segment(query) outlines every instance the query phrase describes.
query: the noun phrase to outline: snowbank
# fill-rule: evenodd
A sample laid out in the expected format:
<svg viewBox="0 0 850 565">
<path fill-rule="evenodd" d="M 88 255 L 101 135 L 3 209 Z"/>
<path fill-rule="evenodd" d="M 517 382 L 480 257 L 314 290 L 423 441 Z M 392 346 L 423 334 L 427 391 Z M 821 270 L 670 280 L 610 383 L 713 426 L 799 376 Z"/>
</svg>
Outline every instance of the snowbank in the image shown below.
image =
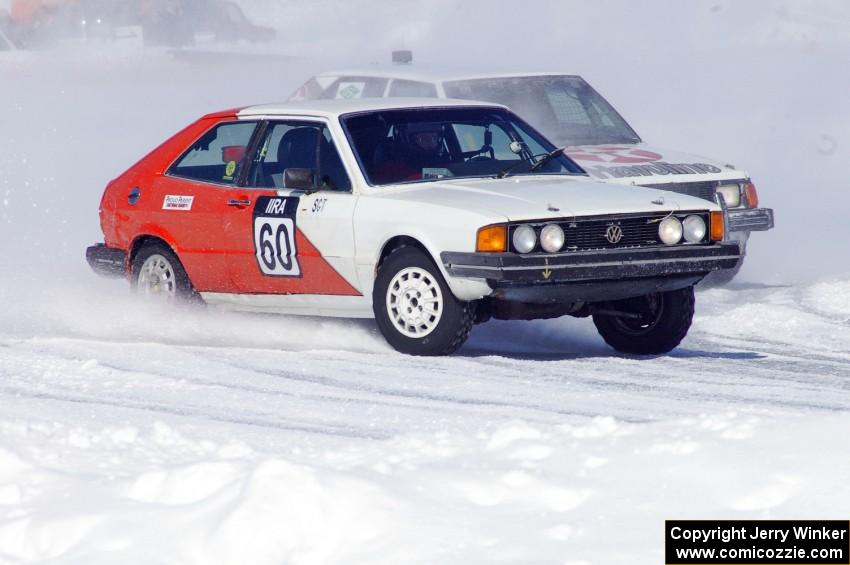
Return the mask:
<svg viewBox="0 0 850 565">
<path fill-rule="evenodd" d="M 543 428 L 516 420 L 474 432 L 411 436 L 312 453 L 301 453 L 297 436 L 278 454 L 263 453 L 240 443 L 193 438 L 160 421 L 120 427 L 39 422 L 0 423 L 0 548 L 8 562 L 184 564 L 478 563 L 660 563 L 664 518 L 843 518 L 839 512 L 850 505 L 850 489 L 845 480 L 850 467 L 842 446 L 850 420 L 846 415 L 788 418 L 778 426 L 768 418 L 728 413 L 646 425 L 625 424 L 604 416 L 579 424 Z"/>
<path fill-rule="evenodd" d="M 141 307 L 124 294 L 101 288 L 67 290 L 87 301 L 63 307 L 64 294 L 43 294 L 39 306 L 1 296 L 0 335 L 0 561 L 12 563 L 164 564 L 505 563 L 615 564 L 660 562 L 664 518 L 836 518 L 850 503 L 850 459 L 842 448 L 850 420 L 847 387 L 850 328 L 843 317 L 845 279 L 800 287 L 740 287 L 699 293 L 700 313 L 690 336 L 672 356 L 642 360 L 613 355 L 584 320 L 503 323 L 479 328 L 458 357 L 418 360 L 394 353 L 365 325 L 200 311 L 168 313 Z"/>
</svg>

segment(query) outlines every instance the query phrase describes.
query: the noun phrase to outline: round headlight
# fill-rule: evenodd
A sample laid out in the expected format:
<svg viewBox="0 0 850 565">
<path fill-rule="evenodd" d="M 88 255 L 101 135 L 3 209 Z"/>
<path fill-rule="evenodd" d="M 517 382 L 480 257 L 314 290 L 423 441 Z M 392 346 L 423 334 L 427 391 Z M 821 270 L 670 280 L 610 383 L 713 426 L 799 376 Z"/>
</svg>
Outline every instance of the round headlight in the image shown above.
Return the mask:
<svg viewBox="0 0 850 565">
<path fill-rule="evenodd" d="M 659 237 L 664 244 L 671 245 L 677 244 L 682 239 L 683 233 L 682 223 L 676 218 L 670 215 L 662 220 L 659 225 Z"/>
<path fill-rule="evenodd" d="M 561 250 L 565 242 L 565 235 L 563 230 L 558 224 L 548 224 L 541 230 L 540 237 L 540 242 L 541 246 L 546 252 L 555 253 Z"/>
<path fill-rule="evenodd" d="M 528 253 L 532 251 L 536 245 L 537 237 L 534 229 L 527 225 L 521 225 L 514 230 L 512 239 L 514 248 L 520 253 Z"/>
<path fill-rule="evenodd" d="M 720 185 L 715 191 L 723 196 L 726 206 L 730 208 L 740 207 L 741 201 L 741 192 L 739 184 L 732 184 L 728 185 Z"/>
<path fill-rule="evenodd" d="M 700 243 L 705 237 L 707 229 L 705 221 L 701 217 L 694 215 L 686 217 L 683 223 L 683 230 L 685 240 L 690 243 Z"/>
</svg>

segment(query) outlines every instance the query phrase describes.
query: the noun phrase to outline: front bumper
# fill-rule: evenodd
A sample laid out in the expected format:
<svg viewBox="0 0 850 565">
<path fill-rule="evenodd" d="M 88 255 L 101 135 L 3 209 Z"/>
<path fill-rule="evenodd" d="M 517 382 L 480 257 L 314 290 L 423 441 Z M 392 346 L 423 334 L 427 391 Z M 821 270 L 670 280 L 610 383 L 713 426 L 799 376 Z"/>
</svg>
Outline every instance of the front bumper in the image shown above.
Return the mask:
<svg viewBox="0 0 850 565">
<path fill-rule="evenodd" d="M 726 242 L 710 245 L 620 249 L 613 249 L 545 255 L 523 255 L 512 253 L 465 253 L 445 252 L 441 254 L 441 259 L 450 276 L 485 279 L 493 290 L 492 298 L 509 301 L 543 304 L 608 301 L 695 285 L 710 272 L 734 267 L 741 258 L 741 251 L 738 243 Z"/>
<path fill-rule="evenodd" d="M 774 213 L 772 209 L 766 208 L 758 208 L 754 209 L 733 209 L 727 210 L 728 222 L 728 231 L 732 232 L 739 231 L 766 231 L 774 228 Z"/>
<path fill-rule="evenodd" d="M 443 252 L 440 257 L 446 269 L 452 276 L 485 279 L 492 283 L 505 284 L 545 284 L 569 282 L 583 282 L 596 280 L 629 279 L 682 275 L 704 275 L 712 271 L 733 268 L 742 255 L 738 243 L 719 243 L 710 245 L 620 249 L 613 249 L 555 254 L 550 255 L 505 253 L 469 253 Z"/>
<path fill-rule="evenodd" d="M 113 278 L 126 277 L 126 252 L 121 249 L 111 248 L 107 247 L 103 244 L 97 244 L 86 249 L 86 258 L 88 263 L 94 272 L 102 276 Z"/>
</svg>

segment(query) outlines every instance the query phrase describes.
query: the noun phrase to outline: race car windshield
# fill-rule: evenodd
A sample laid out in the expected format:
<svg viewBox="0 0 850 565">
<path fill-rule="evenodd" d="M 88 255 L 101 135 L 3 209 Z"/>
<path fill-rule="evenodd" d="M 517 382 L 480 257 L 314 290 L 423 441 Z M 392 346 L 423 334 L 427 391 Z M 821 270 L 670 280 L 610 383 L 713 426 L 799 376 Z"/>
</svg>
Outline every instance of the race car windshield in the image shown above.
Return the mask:
<svg viewBox="0 0 850 565">
<path fill-rule="evenodd" d="M 608 102 L 580 77 L 568 76 L 531 76 L 453 81 L 444 83 L 446 96 L 452 98 L 489 101 L 508 106 L 558 144 L 567 146 L 609 144 L 638 143 L 641 139 Z"/>
<path fill-rule="evenodd" d="M 544 158 L 556 149 L 554 145 L 509 111 L 496 108 L 438 108 L 440 109 L 386 110 L 343 116 L 342 121 L 361 167 L 369 183 L 375 185 L 433 181 L 450 178 L 501 177 L 508 170 L 512 176 L 527 174 L 569 175 L 584 174 L 583 170 L 565 155 L 554 156 L 543 162 Z"/>
</svg>

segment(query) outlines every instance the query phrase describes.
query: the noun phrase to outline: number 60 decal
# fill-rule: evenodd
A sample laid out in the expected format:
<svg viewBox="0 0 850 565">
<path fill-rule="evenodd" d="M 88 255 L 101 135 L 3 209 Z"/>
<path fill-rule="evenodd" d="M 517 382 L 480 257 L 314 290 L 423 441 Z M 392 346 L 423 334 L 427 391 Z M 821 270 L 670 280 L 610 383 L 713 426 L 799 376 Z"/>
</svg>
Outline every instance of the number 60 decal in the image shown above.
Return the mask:
<svg viewBox="0 0 850 565">
<path fill-rule="evenodd" d="M 287 218 L 256 217 L 254 227 L 255 246 L 258 263 L 263 274 L 274 276 L 300 276 L 301 272 L 297 259 L 294 220 Z"/>
</svg>

